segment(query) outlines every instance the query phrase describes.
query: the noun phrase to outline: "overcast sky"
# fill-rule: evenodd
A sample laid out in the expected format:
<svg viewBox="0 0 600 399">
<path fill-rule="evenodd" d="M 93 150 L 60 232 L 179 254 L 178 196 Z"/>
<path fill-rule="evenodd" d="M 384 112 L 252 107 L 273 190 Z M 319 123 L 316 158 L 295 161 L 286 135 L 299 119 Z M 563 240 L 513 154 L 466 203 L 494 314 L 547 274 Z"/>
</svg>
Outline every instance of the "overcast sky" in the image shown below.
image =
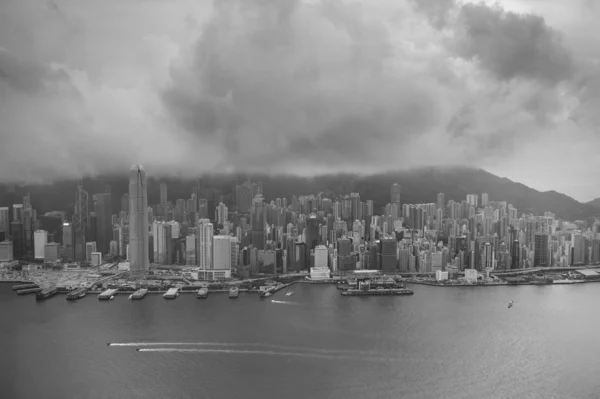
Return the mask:
<svg viewBox="0 0 600 399">
<path fill-rule="evenodd" d="M 600 174 L 595 163 L 600 143 L 600 31 L 593 26 L 600 17 L 599 0 L 503 0 L 495 3 L 457 3 L 450 0 L 216 0 L 130 0 L 1 0 L 0 5 L 0 180 L 44 181 L 90 173 L 126 172 L 133 163 L 143 163 L 151 176 L 231 170 L 312 174 L 343 170 L 365 172 L 433 165 L 474 165 L 541 190 L 558 190 L 585 202 L 600 196 Z"/>
</svg>

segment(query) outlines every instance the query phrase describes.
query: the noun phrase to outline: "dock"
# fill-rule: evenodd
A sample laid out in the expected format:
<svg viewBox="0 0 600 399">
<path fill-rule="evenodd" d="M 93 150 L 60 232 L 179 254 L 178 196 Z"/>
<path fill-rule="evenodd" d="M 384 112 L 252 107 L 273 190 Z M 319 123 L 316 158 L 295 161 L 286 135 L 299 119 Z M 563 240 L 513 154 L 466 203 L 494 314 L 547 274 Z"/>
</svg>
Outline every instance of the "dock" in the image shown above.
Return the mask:
<svg viewBox="0 0 600 399">
<path fill-rule="evenodd" d="M 37 284 L 33 283 L 28 283 L 26 284 L 21 284 L 13 286 L 12 289 L 13 291 L 17 291 L 26 289 L 39 288 L 39 287 Z"/>
<path fill-rule="evenodd" d="M 140 300 L 144 298 L 148 292 L 148 289 L 142 288 L 143 289 L 139 289 L 132 294 L 131 293 L 130 299 L 135 300 Z"/>
<path fill-rule="evenodd" d="M 35 288 L 30 288 L 22 289 L 17 291 L 17 295 L 19 295 L 36 294 L 42 291 L 43 289 L 39 287 Z"/>
<path fill-rule="evenodd" d="M 36 293 L 36 300 L 44 300 L 49 298 L 57 294 L 58 292 L 58 288 L 54 287 L 52 288 L 48 288 Z"/>
<path fill-rule="evenodd" d="M 179 294 L 179 288 L 169 288 L 169 289 L 164 295 L 163 293 L 163 298 L 168 299 L 175 299 Z"/>
<path fill-rule="evenodd" d="M 342 290 L 341 293 L 342 296 L 386 296 L 409 295 L 413 295 L 415 292 L 409 289 L 399 289 L 352 289 Z"/>
<path fill-rule="evenodd" d="M 98 295 L 98 299 L 101 300 L 110 300 L 118 291 L 118 289 L 108 289 Z"/>
<path fill-rule="evenodd" d="M 72 301 L 77 300 L 86 296 L 87 290 L 86 288 L 81 288 L 70 291 L 69 294 L 68 292 L 66 299 Z"/>
</svg>

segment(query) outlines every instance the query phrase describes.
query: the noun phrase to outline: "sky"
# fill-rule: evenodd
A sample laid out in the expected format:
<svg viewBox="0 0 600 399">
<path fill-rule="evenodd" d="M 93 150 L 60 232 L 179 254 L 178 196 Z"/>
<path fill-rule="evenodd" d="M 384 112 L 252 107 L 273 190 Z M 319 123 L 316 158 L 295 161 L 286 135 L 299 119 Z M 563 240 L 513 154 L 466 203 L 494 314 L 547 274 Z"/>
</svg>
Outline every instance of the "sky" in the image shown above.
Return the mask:
<svg viewBox="0 0 600 399">
<path fill-rule="evenodd" d="M 600 143 L 600 32 L 593 25 L 600 16 L 600 2 L 593 0 L 510 0 L 482 2 L 439 0 L 137 0 L 1 0 L 0 5 L 0 181 L 43 182 L 89 174 L 126 173 L 133 163 L 143 163 L 149 175 L 190 177 L 205 173 L 231 171 L 312 175 L 339 171 L 368 173 L 428 166 L 473 165 L 540 190 L 557 190 L 584 202 L 600 196 L 600 177 L 594 163 Z"/>
</svg>

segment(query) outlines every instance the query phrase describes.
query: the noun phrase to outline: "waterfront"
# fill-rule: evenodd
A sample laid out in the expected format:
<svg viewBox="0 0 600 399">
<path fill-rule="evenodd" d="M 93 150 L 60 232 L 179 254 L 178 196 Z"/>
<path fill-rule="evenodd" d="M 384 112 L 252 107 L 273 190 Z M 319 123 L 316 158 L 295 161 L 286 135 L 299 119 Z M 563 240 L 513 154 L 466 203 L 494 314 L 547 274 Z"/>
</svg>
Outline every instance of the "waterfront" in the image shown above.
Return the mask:
<svg viewBox="0 0 600 399">
<path fill-rule="evenodd" d="M 370 398 L 391 397 L 424 398 L 444 397 L 455 398 L 591 398 L 599 387 L 595 373 L 600 348 L 596 343 L 600 322 L 596 315 L 600 284 L 507 287 L 485 290 L 462 288 L 443 290 L 426 286 L 413 286 L 416 295 L 408 297 L 343 298 L 333 285 L 297 284 L 290 298 L 282 291 L 265 300 L 243 292 L 237 301 L 230 301 L 226 295 L 211 296 L 199 302 L 194 295 L 182 295 L 175 301 L 166 301 L 154 294 L 141 301 L 129 301 L 125 295 L 105 303 L 89 296 L 73 303 L 59 297 L 36 303 L 33 297 L 16 296 L 8 284 L 0 284 L 0 308 L 5 317 L 0 336 L 2 343 L 1 361 L 4 372 L 0 378 L 5 396 L 10 398 L 53 397 L 72 398 L 185 398 L 192 397 L 235 398 L 287 397 Z M 108 347 L 106 343 L 181 343 L 176 345 Z M 513 309 L 506 309 L 509 299 L 515 302 Z M 137 352 L 137 348 L 162 351 Z"/>
</svg>

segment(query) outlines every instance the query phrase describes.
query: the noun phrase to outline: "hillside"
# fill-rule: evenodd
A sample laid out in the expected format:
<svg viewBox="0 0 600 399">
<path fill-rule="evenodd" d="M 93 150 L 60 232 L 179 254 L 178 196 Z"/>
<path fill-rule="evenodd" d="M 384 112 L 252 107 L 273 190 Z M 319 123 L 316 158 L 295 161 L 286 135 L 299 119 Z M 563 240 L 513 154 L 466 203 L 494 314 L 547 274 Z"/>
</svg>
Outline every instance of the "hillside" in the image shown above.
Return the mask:
<svg viewBox="0 0 600 399">
<path fill-rule="evenodd" d="M 549 211 L 566 220 L 588 219 L 600 214 L 600 203 L 597 207 L 591 203 L 583 204 L 568 196 L 554 191 L 540 192 L 517 182 L 496 176 L 482 169 L 464 168 L 429 168 L 368 176 L 341 174 L 305 178 L 294 176 L 246 176 L 238 175 L 216 176 L 205 176 L 196 181 L 167 180 L 169 199 L 188 198 L 193 186 L 209 187 L 217 189 L 227 203 L 232 201 L 233 186 L 249 177 L 254 181 L 262 181 L 265 197 L 269 200 L 279 197 L 286 197 L 290 199 L 293 194 L 306 194 L 322 192 L 329 196 L 353 192 L 358 192 L 363 200 L 372 199 L 377 210 L 390 201 L 390 184 L 397 182 L 402 186 L 402 203 L 436 202 L 437 192 L 444 192 L 446 200 L 462 201 L 470 193 L 488 193 L 490 200 L 504 200 L 516 207 L 520 211 L 538 214 Z M 76 181 L 64 181 L 46 185 L 20 187 L 0 186 L 0 206 L 22 202 L 21 198 L 26 192 L 31 192 L 33 205 L 41 212 L 67 209 L 74 201 Z M 84 188 L 92 194 L 105 191 L 105 185 L 110 184 L 113 195 L 113 210 L 120 210 L 120 197 L 128 190 L 128 183 L 125 176 L 117 176 L 83 180 Z M 159 182 L 150 178 L 149 185 L 149 203 L 157 203 L 159 195 Z"/>
</svg>

